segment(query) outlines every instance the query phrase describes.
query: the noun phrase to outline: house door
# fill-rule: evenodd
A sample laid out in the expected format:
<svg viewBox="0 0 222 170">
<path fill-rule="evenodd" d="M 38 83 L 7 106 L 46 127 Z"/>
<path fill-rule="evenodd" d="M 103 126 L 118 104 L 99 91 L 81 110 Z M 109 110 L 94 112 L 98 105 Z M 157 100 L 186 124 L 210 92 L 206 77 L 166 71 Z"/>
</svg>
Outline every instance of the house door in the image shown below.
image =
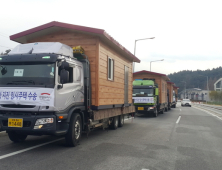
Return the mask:
<svg viewBox="0 0 222 170">
<path fill-rule="evenodd" d="M 125 67 L 124 71 L 125 69 L 124 76 L 124 104 L 128 104 L 128 78 L 129 72 L 128 74 L 129 69 L 126 65 Z"/>
</svg>

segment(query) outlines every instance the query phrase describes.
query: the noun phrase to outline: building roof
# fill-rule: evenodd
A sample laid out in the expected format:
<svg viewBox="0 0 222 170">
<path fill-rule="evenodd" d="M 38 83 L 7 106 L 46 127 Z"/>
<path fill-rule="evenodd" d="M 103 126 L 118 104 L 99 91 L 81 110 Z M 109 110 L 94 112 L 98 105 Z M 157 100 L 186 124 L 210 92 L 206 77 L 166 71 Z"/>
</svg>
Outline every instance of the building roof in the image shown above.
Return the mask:
<svg viewBox="0 0 222 170">
<path fill-rule="evenodd" d="M 15 34 L 10 36 L 10 39 L 16 42 L 21 43 L 28 43 L 29 40 L 39 36 L 46 35 L 50 33 L 55 32 L 61 29 L 61 28 L 65 29 L 69 29 L 74 31 L 77 32 L 86 33 L 91 35 L 95 35 L 99 37 L 105 42 L 111 46 L 116 50 L 122 54 L 123 54 L 135 62 L 140 62 L 140 60 L 135 56 L 119 43 L 112 37 L 102 29 L 100 29 L 88 27 L 83 26 L 75 25 L 64 23 L 54 21 L 31 29 Z"/>
<path fill-rule="evenodd" d="M 167 76 L 167 75 L 159 73 L 149 71 L 145 70 L 141 70 L 143 71 L 134 72 L 133 75 L 142 74 L 150 74 L 157 75 L 161 76 L 166 77 L 167 80 L 169 81 L 170 80 Z"/>
</svg>

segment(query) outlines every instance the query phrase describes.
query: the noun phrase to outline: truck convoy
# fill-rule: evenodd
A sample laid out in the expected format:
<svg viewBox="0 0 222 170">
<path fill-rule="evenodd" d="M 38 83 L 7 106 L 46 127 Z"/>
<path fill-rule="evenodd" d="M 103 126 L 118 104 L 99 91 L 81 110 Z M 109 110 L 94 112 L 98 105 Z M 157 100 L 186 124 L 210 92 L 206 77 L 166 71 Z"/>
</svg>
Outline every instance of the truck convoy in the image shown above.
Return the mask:
<svg viewBox="0 0 222 170">
<path fill-rule="evenodd" d="M 64 135 L 68 146 L 76 146 L 80 141 L 82 133 L 88 133 L 93 129 L 98 127 L 115 129 L 124 125 L 124 116 L 135 112 L 135 108 L 132 102 L 132 63 L 141 61 L 129 52 L 118 43 L 103 30 L 79 26 L 56 22 L 53 22 L 16 34 L 10 37 L 11 40 L 21 43 L 7 55 L 0 58 L 0 130 L 6 131 L 11 141 L 16 142 L 24 141 L 28 135 Z"/>
<path fill-rule="evenodd" d="M 169 79 L 166 75 L 148 71 L 145 70 L 133 73 L 133 80 L 134 78 L 133 87 L 133 98 L 136 111 L 136 113 L 140 114 L 144 114 L 151 115 L 155 117 L 157 117 L 159 113 L 163 113 L 168 110 L 167 93 L 167 81 L 169 81 Z"/>
</svg>

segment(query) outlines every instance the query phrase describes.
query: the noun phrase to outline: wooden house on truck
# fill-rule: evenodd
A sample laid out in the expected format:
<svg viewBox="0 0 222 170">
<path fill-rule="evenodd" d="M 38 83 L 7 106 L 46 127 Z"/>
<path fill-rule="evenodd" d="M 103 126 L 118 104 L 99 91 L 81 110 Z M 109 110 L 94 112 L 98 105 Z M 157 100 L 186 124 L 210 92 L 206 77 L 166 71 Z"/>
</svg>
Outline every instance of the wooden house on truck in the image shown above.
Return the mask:
<svg viewBox="0 0 222 170">
<path fill-rule="evenodd" d="M 168 107 L 167 92 L 167 81 L 171 80 L 164 74 L 154 72 L 143 70 L 142 71 L 136 72 L 133 75 L 133 80 L 139 79 L 144 80 L 142 79 L 150 80 L 154 80 L 155 84 L 159 85 L 158 86 L 159 92 L 159 100 L 160 106 L 159 110 L 163 110 L 161 109 L 165 108 L 165 111 L 168 111 Z"/>
<path fill-rule="evenodd" d="M 44 42 L 58 42 L 67 45 L 72 48 L 80 45 L 85 50 L 85 56 L 87 56 L 90 64 L 90 75 L 91 81 L 90 85 L 91 93 L 91 101 L 90 108 L 92 112 L 90 119 L 101 122 L 101 120 L 110 119 L 115 127 L 117 122 L 121 123 L 119 119 L 122 119 L 121 115 L 135 112 L 135 108 L 132 102 L 132 90 L 133 74 L 132 72 L 133 62 L 140 62 L 140 60 L 132 54 L 102 29 L 99 29 L 81 26 L 58 22 L 51 22 L 10 36 L 11 40 L 22 44 Z M 55 113 L 60 113 L 59 108 Z M 89 122 L 83 122 L 86 124 Z M 75 73 L 73 73 L 74 77 Z"/>
</svg>

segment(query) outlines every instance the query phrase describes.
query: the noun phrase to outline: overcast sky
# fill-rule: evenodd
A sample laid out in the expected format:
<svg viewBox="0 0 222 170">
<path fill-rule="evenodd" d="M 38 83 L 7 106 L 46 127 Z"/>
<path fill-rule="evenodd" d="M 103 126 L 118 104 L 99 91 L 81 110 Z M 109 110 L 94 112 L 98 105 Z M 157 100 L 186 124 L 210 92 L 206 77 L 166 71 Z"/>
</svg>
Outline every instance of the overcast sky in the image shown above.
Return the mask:
<svg viewBox="0 0 222 170">
<path fill-rule="evenodd" d="M 0 53 L 9 48 L 15 47 L 17 43 L 10 41 L 9 36 L 20 32 L 52 21 L 56 21 L 85 26 L 103 29 L 127 49 L 133 53 L 135 40 L 145 38 L 154 37 L 156 38 L 137 42 L 136 52 L 136 56 L 141 60 L 141 64 L 136 64 L 135 71 L 144 70 L 150 70 L 150 61 L 164 59 L 164 61 L 152 63 L 152 71 L 167 74 L 184 70 L 204 70 L 222 66 L 222 23 L 221 19 L 222 15 L 222 0 L 217 1 L 211 0 L 206 1 L 202 0 L 178 0 L 174 1 L 166 0 L 161 1 L 159 0 L 109 0 L 45 0 L 5 0 L 3 3 L 1 0 L 0 19 Z"/>
</svg>

